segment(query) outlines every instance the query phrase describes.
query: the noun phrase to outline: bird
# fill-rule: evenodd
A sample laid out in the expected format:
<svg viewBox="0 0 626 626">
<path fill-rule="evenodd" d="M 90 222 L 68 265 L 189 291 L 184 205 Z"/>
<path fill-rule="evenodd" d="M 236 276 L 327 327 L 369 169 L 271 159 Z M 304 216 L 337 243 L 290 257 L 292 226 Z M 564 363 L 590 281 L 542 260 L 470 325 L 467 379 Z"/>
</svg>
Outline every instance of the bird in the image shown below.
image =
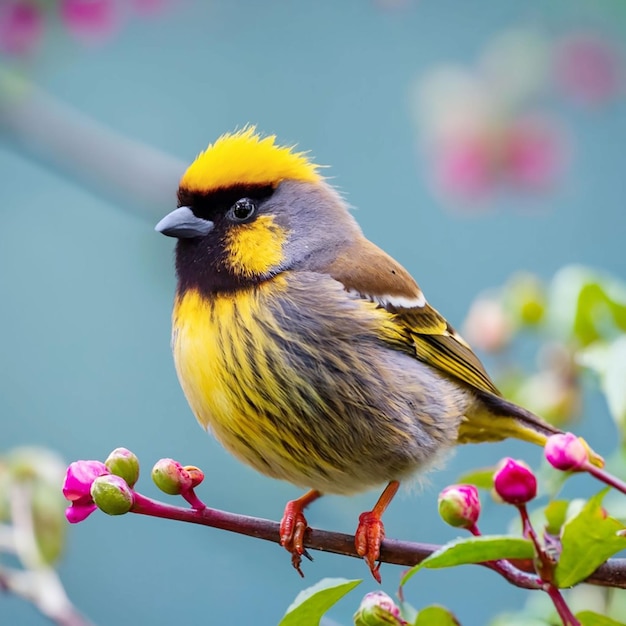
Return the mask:
<svg viewBox="0 0 626 626">
<path fill-rule="evenodd" d="M 559 429 L 504 398 L 469 345 L 428 301 L 409 272 L 363 234 L 342 195 L 322 176 L 322 168 L 306 154 L 249 125 L 222 135 L 197 156 L 180 179 L 177 207 L 156 225 L 157 232 L 178 239 L 175 251 L 177 285 L 172 316 L 172 348 L 178 379 L 195 417 L 231 454 L 263 474 L 308 490 L 300 497 L 287 503 L 280 524 L 280 544 L 290 552 L 292 564 L 302 576 L 301 559 L 309 556 L 305 548 L 306 507 L 325 494 L 348 495 L 383 487 L 382 494 L 372 509 L 360 515 L 355 538 L 356 551 L 364 559 L 376 581 L 380 582 L 380 551 L 385 532 L 382 517 L 402 482 L 433 466 L 458 444 L 501 440 L 510 437 L 541 445 Z"/>
</svg>

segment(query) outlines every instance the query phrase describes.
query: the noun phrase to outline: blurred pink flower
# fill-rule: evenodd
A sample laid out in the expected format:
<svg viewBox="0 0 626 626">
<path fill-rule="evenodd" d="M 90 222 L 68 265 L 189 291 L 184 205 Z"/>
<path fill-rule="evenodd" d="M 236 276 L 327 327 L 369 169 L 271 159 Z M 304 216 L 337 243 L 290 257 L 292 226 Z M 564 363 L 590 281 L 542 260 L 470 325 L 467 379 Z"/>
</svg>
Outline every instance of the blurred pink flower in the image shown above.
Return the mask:
<svg viewBox="0 0 626 626">
<path fill-rule="evenodd" d="M 78 39 L 90 43 L 98 43 L 110 37 L 119 27 L 122 15 L 117 0 L 61 0 L 60 8 L 62 20 L 70 33 Z"/>
<path fill-rule="evenodd" d="M 512 122 L 505 148 L 505 167 L 513 183 L 530 190 L 542 190 L 554 184 L 563 170 L 566 158 L 566 143 L 563 134 L 555 123 L 544 117 L 526 116 Z"/>
<path fill-rule="evenodd" d="M 1 3 L 0 8 L 0 51 L 17 56 L 24 56 L 32 53 L 42 39 L 44 28 L 43 16 L 38 6 L 30 0 L 9 0 Z"/>
<path fill-rule="evenodd" d="M 472 346 L 486 352 L 495 353 L 505 348 L 509 343 L 513 334 L 513 325 L 502 303 L 499 299 L 491 297 L 480 297 L 472 303 L 464 325 L 463 334 Z"/>
<path fill-rule="evenodd" d="M 450 137 L 443 141 L 435 150 L 435 182 L 444 194 L 451 196 L 456 199 L 474 201 L 480 200 L 488 196 L 496 182 L 490 143 L 478 135 L 460 134 L 454 137 Z"/>
<path fill-rule="evenodd" d="M 623 65 L 619 50 L 614 44 L 593 33 L 575 33 L 566 37 L 557 45 L 555 55 L 555 64 L 556 80 L 566 94 L 584 104 L 593 105 L 601 104 L 616 96 L 623 85 Z"/>
</svg>

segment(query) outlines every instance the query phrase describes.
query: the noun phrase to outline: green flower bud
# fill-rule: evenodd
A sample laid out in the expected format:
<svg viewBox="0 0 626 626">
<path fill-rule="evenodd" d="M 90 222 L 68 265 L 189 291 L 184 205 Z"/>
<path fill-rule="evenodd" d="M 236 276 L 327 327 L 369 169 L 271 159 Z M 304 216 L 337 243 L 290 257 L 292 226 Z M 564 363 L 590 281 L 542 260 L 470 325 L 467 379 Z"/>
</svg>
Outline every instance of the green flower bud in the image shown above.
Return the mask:
<svg viewBox="0 0 626 626">
<path fill-rule="evenodd" d="M 353 618 L 355 626 L 403 626 L 407 624 L 401 617 L 400 610 L 391 597 L 381 591 L 377 591 L 366 594 Z"/>
<path fill-rule="evenodd" d="M 94 502 L 98 508 L 107 514 L 112 515 L 121 515 L 129 512 L 132 507 L 134 498 L 133 492 L 123 478 L 112 474 L 97 477 L 92 483 L 90 492 Z"/>
<path fill-rule="evenodd" d="M 162 491 L 170 495 L 179 495 L 188 491 L 193 487 L 193 480 L 188 470 L 175 460 L 166 458 L 158 461 L 153 468 L 151 475 L 156 486 Z"/>
<path fill-rule="evenodd" d="M 469 529 L 474 528 L 480 515 L 481 507 L 478 491 L 474 485 L 466 484 L 447 486 L 440 494 L 438 500 L 438 507 L 439 513 L 443 520 L 451 526 Z"/>
<path fill-rule="evenodd" d="M 121 447 L 112 451 L 106 460 L 105 464 L 111 473 L 124 479 L 129 487 L 133 487 L 138 480 L 140 471 L 139 461 L 136 455 L 125 448 Z"/>
</svg>

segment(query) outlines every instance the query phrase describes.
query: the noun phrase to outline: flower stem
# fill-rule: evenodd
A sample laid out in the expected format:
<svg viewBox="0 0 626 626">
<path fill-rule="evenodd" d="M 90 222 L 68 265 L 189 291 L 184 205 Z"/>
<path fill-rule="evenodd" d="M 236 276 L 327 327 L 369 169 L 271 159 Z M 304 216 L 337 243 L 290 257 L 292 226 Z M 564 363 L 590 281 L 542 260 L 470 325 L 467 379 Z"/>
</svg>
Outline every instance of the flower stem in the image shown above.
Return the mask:
<svg viewBox="0 0 626 626">
<path fill-rule="evenodd" d="M 193 488 L 181 494 L 184 499 L 191 505 L 194 510 L 202 511 L 207 508 L 206 504 L 201 501 L 196 494 Z"/>
<path fill-rule="evenodd" d="M 626 494 L 626 483 L 603 469 L 598 467 L 587 461 L 583 464 L 582 469 L 586 471 L 597 479 L 614 488 Z"/>
<path fill-rule="evenodd" d="M 581 626 L 581 624 L 571 611 L 558 588 L 548 582 L 543 588 L 551 599 L 562 621 L 564 626 Z"/>
</svg>

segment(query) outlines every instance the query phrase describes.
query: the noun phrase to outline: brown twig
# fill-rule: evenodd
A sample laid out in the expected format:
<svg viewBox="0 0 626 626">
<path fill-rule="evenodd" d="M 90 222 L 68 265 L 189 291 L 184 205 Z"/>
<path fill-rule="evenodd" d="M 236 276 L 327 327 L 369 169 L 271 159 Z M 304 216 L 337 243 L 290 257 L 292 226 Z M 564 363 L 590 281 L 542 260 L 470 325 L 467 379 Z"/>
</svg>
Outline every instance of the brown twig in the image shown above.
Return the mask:
<svg viewBox="0 0 626 626">
<path fill-rule="evenodd" d="M 180 507 L 167 504 L 148 498 L 136 492 L 132 512 L 139 514 L 203 525 L 277 543 L 279 543 L 279 523 L 270 520 L 227 512 L 210 508 L 199 510 Z M 419 563 L 441 547 L 441 545 L 385 539 L 381 547 L 381 562 L 410 567 Z M 356 552 L 353 535 L 317 529 L 307 529 L 304 542 L 307 549 L 333 553 L 360 559 Z M 614 558 L 602 565 L 585 581 L 589 584 L 626 589 L 626 558 Z M 536 589 L 536 586 L 527 584 L 524 577 L 509 577 L 499 571 L 509 582 L 519 587 Z M 514 565 L 523 571 L 533 571 L 531 562 L 518 562 Z"/>
</svg>

